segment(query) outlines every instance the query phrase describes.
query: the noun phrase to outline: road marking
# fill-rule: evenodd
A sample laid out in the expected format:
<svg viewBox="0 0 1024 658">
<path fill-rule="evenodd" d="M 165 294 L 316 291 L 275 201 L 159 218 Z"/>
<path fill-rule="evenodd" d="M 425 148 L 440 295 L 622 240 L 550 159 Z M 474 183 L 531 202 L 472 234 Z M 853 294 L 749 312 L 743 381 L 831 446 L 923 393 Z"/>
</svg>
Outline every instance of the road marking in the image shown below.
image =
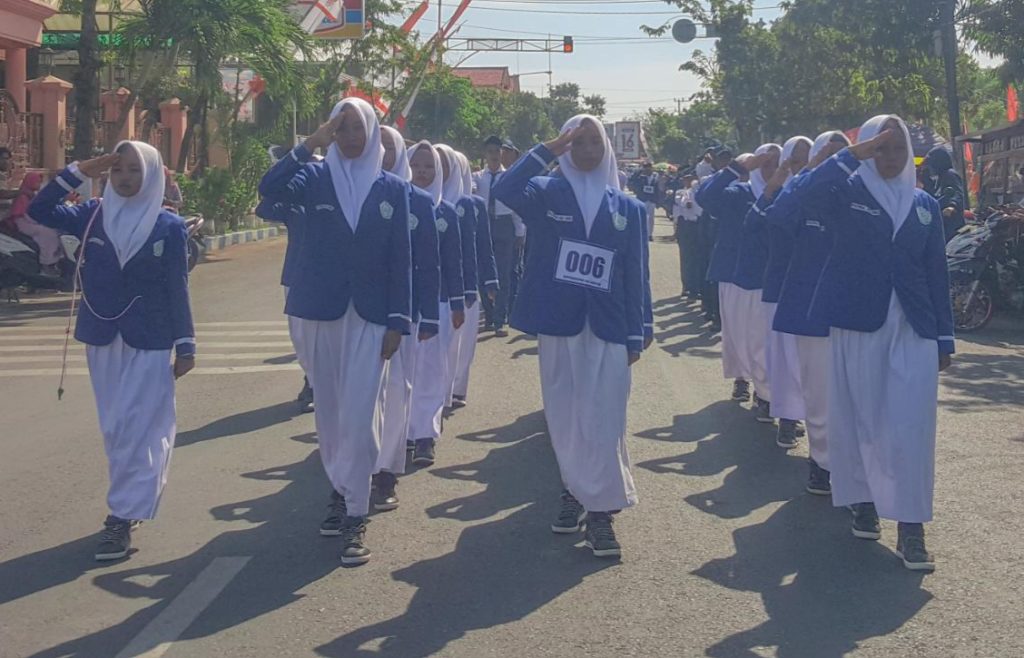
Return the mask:
<svg viewBox="0 0 1024 658">
<path fill-rule="evenodd" d="M 173 644 L 238 574 L 250 560 L 250 555 L 240 557 L 217 557 L 177 596 L 170 603 L 162 612 L 142 629 L 115 658 L 160 658 L 171 648 Z"/>
<path fill-rule="evenodd" d="M 296 362 L 287 364 L 274 364 L 247 366 L 197 367 L 188 376 L 203 375 L 228 375 L 283 371 L 289 371 L 302 370 Z M 35 369 L 25 369 L 3 370 L 0 373 L 5 377 L 59 376 L 61 372 L 60 368 L 39 368 Z M 68 368 L 66 375 L 89 375 L 88 368 Z"/>
<path fill-rule="evenodd" d="M 292 342 L 246 342 L 232 343 L 210 342 L 204 341 L 198 344 L 201 350 L 212 349 L 241 348 L 261 348 L 277 350 L 283 349 L 294 350 Z M 49 351 L 58 352 L 63 350 L 63 344 L 55 345 L 18 345 L 14 346 L 0 345 L 0 353 L 6 352 L 10 353 L 21 352 L 42 352 Z M 81 350 L 85 346 L 76 342 L 72 342 L 71 351 Z"/>
<path fill-rule="evenodd" d="M 284 353 L 274 353 L 270 352 L 260 353 L 213 353 L 201 352 L 198 357 L 203 361 L 213 360 L 222 361 L 227 360 L 258 359 L 263 360 L 295 356 L 294 352 Z M 7 364 L 40 362 L 38 361 L 60 362 L 61 358 L 60 354 L 49 353 L 32 356 L 0 356 L 0 366 Z M 71 354 L 67 357 L 69 362 L 85 362 L 87 357 L 83 354 Z"/>
</svg>

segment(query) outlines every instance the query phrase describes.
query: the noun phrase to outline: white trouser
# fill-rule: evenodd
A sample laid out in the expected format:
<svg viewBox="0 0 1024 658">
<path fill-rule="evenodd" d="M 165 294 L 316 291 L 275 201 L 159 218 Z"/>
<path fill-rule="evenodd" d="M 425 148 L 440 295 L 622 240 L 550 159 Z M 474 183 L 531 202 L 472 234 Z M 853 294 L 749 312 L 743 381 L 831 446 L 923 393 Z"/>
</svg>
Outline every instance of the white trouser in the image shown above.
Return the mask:
<svg viewBox="0 0 1024 658">
<path fill-rule="evenodd" d="M 742 378 L 752 382 L 756 393 L 761 399 L 771 400 L 765 354 L 765 308 L 761 300 L 762 290 L 746 290 L 733 283 L 719 283 L 720 308 L 722 332 L 723 373 L 726 379 Z"/>
<path fill-rule="evenodd" d="M 607 342 L 597 338 L 587 325 L 579 335 L 569 337 L 539 335 L 538 344 L 542 394 L 548 429 L 564 485 L 591 513 L 616 511 L 635 505 L 637 501 L 626 442 L 626 419 L 631 377 L 626 346 Z"/>
<path fill-rule="evenodd" d="M 799 364 L 800 380 L 806 414 L 805 418 L 810 454 L 811 458 L 823 469 L 829 470 L 829 461 L 827 431 L 829 366 L 830 354 L 829 338 L 825 337 L 796 336 L 797 355 Z"/>
<path fill-rule="evenodd" d="M 806 413 L 800 381 L 800 371 L 795 335 L 774 331 L 772 328 L 778 303 L 763 302 L 766 326 L 765 358 L 771 395 L 771 412 L 774 417 L 791 420 L 804 420 Z"/>
<path fill-rule="evenodd" d="M 413 378 L 413 384 L 408 439 L 440 438 L 442 426 L 443 407 L 450 388 L 446 388 L 449 350 L 453 335 L 449 302 L 442 302 L 440 306 L 438 335 L 418 346 Z"/>
<path fill-rule="evenodd" d="M 315 365 L 309 375 L 316 395 L 315 418 L 321 456 L 328 477 L 336 491 L 345 497 L 350 516 L 364 516 L 368 513 L 372 474 L 375 470 L 380 447 L 382 420 L 378 403 L 386 367 L 381 352 L 386 327 L 366 322 L 351 303 L 341 319 L 329 321 L 300 320 L 297 324 L 298 346 L 304 353 L 304 361 Z"/>
<path fill-rule="evenodd" d="M 655 227 L 655 213 L 658 206 L 652 201 L 647 201 L 645 204 L 647 215 L 647 235 L 649 238 L 653 235 Z"/>
<path fill-rule="evenodd" d="M 378 457 L 376 472 L 385 471 L 395 474 L 405 474 L 406 454 L 406 441 L 408 435 L 414 372 L 418 347 L 418 325 L 413 323 L 410 336 L 403 337 L 400 347 L 390 360 L 381 393 L 380 403 L 383 417 L 380 453 Z"/>
<path fill-rule="evenodd" d="M 922 523 L 932 520 L 938 380 L 938 351 L 936 341 L 919 337 L 910 325 L 894 293 L 886 322 L 875 333 L 833 329 L 830 336 L 831 356 L 829 384 L 828 423 L 833 505 L 841 506 L 862 502 L 874 502 L 881 517 L 908 523 Z"/>
<path fill-rule="evenodd" d="M 293 316 L 286 316 L 288 321 L 289 331 L 289 335 L 296 354 L 297 360 L 305 375 L 309 378 L 310 364 L 305 361 L 305 351 L 300 349 L 297 342 L 297 338 L 301 330 L 296 326 L 304 320 Z"/>
<path fill-rule="evenodd" d="M 456 334 L 458 343 L 457 362 L 454 374 L 452 395 L 467 398 L 470 372 L 475 355 L 479 330 L 479 323 L 482 303 L 478 300 L 472 307 L 465 308 L 465 324 Z"/>
<path fill-rule="evenodd" d="M 118 334 L 110 344 L 103 346 L 87 346 L 86 355 L 108 462 L 109 479 L 108 504 L 111 515 L 128 520 L 147 520 L 154 519 L 166 481 L 176 434 L 175 391 L 170 350 L 141 350 L 129 347 Z"/>
</svg>

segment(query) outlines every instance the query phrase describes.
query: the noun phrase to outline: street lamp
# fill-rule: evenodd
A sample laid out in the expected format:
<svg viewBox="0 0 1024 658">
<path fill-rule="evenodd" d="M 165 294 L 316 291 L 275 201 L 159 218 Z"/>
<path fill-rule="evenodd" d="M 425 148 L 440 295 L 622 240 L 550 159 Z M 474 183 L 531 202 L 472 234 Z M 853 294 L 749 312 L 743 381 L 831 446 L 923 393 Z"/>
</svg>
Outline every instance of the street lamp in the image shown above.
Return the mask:
<svg viewBox="0 0 1024 658">
<path fill-rule="evenodd" d="M 47 77 L 53 73 L 54 62 L 56 51 L 48 47 L 40 50 L 39 53 L 39 61 L 40 65 L 46 72 Z"/>
</svg>

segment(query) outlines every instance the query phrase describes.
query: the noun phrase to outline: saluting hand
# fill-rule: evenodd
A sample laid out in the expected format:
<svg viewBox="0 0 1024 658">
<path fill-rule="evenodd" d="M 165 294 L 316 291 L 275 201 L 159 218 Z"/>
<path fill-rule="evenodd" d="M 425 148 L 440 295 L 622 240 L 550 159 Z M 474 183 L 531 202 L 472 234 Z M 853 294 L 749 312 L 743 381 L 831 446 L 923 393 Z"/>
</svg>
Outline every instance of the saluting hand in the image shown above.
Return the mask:
<svg viewBox="0 0 1024 658">
<path fill-rule="evenodd" d="M 861 161 L 874 158 L 880 148 L 887 144 L 890 140 L 896 137 L 897 131 L 891 128 L 882 131 L 872 138 L 849 147 L 850 153 L 856 158 Z"/>
<path fill-rule="evenodd" d="M 341 124 L 343 113 L 338 113 L 334 118 L 329 120 L 323 124 L 310 136 L 305 141 L 305 146 L 311 151 L 327 146 L 334 141 L 336 133 Z"/>
<path fill-rule="evenodd" d="M 828 159 L 840 151 L 845 147 L 844 143 L 837 141 L 831 141 L 823 148 L 822 148 L 808 164 L 806 168 L 810 170 L 815 168 Z"/>
<path fill-rule="evenodd" d="M 97 178 L 119 161 L 120 155 L 116 153 L 112 153 L 78 163 L 78 170 L 85 176 L 89 178 Z"/>
<path fill-rule="evenodd" d="M 776 192 L 782 188 L 788 180 L 791 170 L 792 164 L 791 160 L 786 160 L 779 165 L 773 175 L 767 183 L 763 194 L 770 199 L 774 196 Z"/>
<path fill-rule="evenodd" d="M 402 337 L 401 332 L 390 329 L 386 331 L 383 341 L 381 355 L 385 361 L 390 360 L 399 348 Z"/>
<path fill-rule="evenodd" d="M 771 151 L 763 153 L 749 155 L 745 157 L 737 158 L 736 163 L 741 166 L 749 172 L 759 169 L 767 160 L 772 155 Z"/>
<path fill-rule="evenodd" d="M 573 139 L 583 130 L 582 125 L 563 133 L 558 137 L 543 144 L 554 155 L 558 157 L 570 150 Z"/>
</svg>

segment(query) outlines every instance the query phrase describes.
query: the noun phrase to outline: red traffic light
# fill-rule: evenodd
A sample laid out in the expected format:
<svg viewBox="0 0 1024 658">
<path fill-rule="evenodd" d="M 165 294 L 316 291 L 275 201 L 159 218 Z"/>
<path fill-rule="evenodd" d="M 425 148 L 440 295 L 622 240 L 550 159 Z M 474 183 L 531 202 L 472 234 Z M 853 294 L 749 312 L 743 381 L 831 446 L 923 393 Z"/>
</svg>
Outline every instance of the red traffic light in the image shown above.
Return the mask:
<svg viewBox="0 0 1024 658">
<path fill-rule="evenodd" d="M 574 44 L 573 37 L 569 36 L 565 36 L 563 39 L 563 53 L 570 54 L 574 52 Z"/>
</svg>

